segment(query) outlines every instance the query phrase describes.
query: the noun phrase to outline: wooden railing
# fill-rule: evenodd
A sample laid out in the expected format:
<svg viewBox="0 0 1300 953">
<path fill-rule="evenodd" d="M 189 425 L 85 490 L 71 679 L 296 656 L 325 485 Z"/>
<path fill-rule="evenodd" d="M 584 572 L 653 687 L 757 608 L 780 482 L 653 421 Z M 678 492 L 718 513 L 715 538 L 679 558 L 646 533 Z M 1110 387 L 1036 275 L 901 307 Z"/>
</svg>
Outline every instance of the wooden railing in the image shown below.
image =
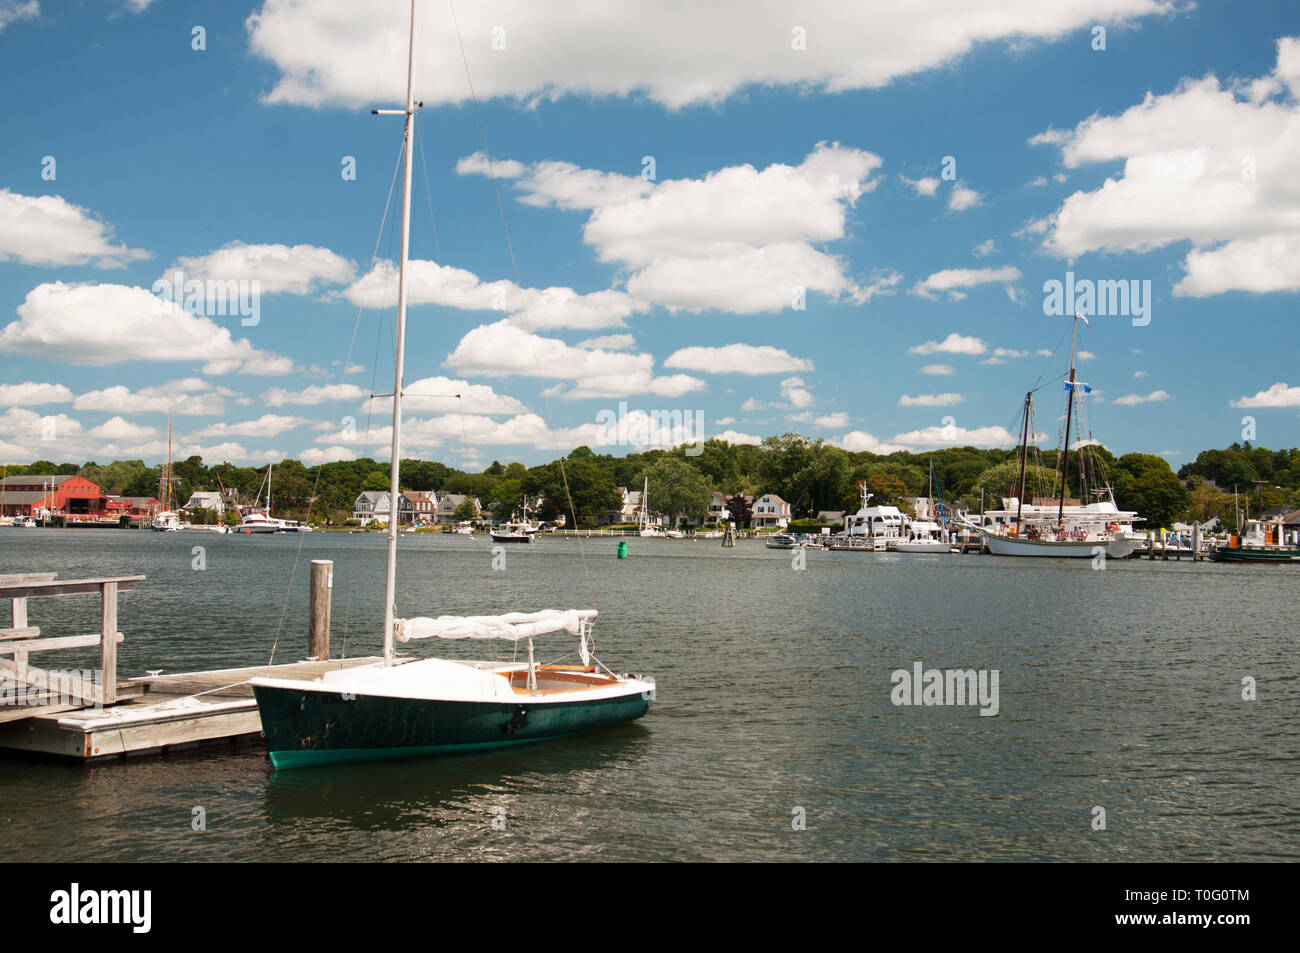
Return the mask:
<svg viewBox="0 0 1300 953">
<path fill-rule="evenodd" d="M 10 628 L 0 628 L 0 677 L 12 678 L 23 691 L 37 690 L 87 705 L 112 705 L 120 699 L 117 678 L 117 645 L 125 637 L 117 630 L 117 594 L 134 589 L 146 577 L 136 576 L 56 581 L 56 572 L 0 575 L 0 601 L 9 599 L 12 613 Z M 40 628 L 28 625 L 27 602 L 29 598 L 90 594 L 98 592 L 101 597 L 101 623 L 99 633 L 40 639 Z M 29 653 L 64 649 L 93 648 L 100 648 L 100 676 L 98 681 L 29 666 L 27 660 Z"/>
</svg>

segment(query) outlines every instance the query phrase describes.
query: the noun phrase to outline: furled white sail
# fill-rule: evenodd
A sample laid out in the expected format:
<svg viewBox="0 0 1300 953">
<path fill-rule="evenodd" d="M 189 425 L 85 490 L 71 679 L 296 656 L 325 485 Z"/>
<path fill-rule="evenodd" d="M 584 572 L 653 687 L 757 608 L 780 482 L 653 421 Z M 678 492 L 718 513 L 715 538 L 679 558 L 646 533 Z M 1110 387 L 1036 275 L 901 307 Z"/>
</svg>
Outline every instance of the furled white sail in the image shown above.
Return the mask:
<svg viewBox="0 0 1300 953">
<path fill-rule="evenodd" d="M 517 612 L 494 616 L 443 616 L 436 618 L 420 617 L 397 621 L 397 638 L 402 641 L 435 637 L 450 639 L 502 639 L 514 641 L 560 631 L 566 631 L 574 635 L 581 634 L 584 624 L 591 624 L 597 616 L 597 610 L 546 610 L 530 613 Z"/>
</svg>

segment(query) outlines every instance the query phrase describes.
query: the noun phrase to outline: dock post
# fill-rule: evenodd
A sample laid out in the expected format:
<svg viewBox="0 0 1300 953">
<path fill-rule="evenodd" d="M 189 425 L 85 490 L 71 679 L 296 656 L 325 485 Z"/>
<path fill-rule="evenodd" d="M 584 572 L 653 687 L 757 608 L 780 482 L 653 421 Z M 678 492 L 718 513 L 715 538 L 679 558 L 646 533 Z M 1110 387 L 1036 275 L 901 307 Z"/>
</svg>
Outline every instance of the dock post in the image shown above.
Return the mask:
<svg viewBox="0 0 1300 953">
<path fill-rule="evenodd" d="M 1161 540 L 1161 557 L 1163 561 L 1168 561 L 1168 537 L 1165 530 L 1160 530 Z"/>
<path fill-rule="evenodd" d="M 329 658 L 329 645 L 333 564 L 332 560 L 313 560 L 311 564 L 309 610 L 308 657 L 324 660 Z"/>
<path fill-rule="evenodd" d="M 117 635 L 117 602 L 118 586 L 116 581 L 101 584 L 101 700 L 103 705 L 114 705 L 117 701 L 116 649 Z"/>
<path fill-rule="evenodd" d="M 1201 561 L 1201 552 L 1200 523 L 1196 521 L 1193 525 L 1192 543 L 1193 547 L 1193 553 L 1192 557 L 1194 562 Z"/>
<path fill-rule="evenodd" d="M 1147 546 L 1149 560 L 1155 560 L 1156 556 L 1155 551 L 1154 534 L 1152 531 L 1148 531 L 1147 537 L 1148 547 Z"/>
</svg>

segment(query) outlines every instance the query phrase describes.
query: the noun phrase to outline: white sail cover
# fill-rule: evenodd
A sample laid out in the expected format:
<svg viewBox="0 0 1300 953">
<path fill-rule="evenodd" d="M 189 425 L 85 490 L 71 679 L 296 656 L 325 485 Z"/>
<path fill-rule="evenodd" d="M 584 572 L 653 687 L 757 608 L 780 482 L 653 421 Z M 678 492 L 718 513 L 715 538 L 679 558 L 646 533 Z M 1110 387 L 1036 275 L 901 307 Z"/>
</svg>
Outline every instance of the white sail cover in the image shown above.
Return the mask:
<svg viewBox="0 0 1300 953">
<path fill-rule="evenodd" d="M 564 630 L 576 636 L 581 632 L 584 622 L 590 623 L 597 617 L 597 609 L 579 610 L 546 610 L 530 613 L 511 613 L 495 616 L 443 616 L 436 618 L 420 617 L 398 621 L 397 638 L 402 641 L 435 637 L 450 639 L 502 639 L 514 641 Z"/>
</svg>

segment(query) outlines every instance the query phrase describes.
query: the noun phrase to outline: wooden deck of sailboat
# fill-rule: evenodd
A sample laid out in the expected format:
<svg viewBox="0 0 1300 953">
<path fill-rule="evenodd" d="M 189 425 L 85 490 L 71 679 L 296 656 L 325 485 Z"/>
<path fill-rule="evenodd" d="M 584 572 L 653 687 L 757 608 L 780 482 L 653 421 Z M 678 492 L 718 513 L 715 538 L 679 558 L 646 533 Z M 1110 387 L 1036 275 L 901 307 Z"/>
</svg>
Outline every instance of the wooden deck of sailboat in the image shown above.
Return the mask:
<svg viewBox="0 0 1300 953">
<path fill-rule="evenodd" d="M 248 679 L 257 676 L 312 679 L 332 670 L 382 662 L 374 656 L 343 660 L 311 661 L 142 677 L 125 680 L 125 684 L 139 687 L 141 694 L 125 703 L 103 708 L 34 708 L 28 716 L 0 723 L 0 748 L 69 757 L 87 761 L 179 751 L 203 745 L 260 740 L 261 721 Z"/>
</svg>

